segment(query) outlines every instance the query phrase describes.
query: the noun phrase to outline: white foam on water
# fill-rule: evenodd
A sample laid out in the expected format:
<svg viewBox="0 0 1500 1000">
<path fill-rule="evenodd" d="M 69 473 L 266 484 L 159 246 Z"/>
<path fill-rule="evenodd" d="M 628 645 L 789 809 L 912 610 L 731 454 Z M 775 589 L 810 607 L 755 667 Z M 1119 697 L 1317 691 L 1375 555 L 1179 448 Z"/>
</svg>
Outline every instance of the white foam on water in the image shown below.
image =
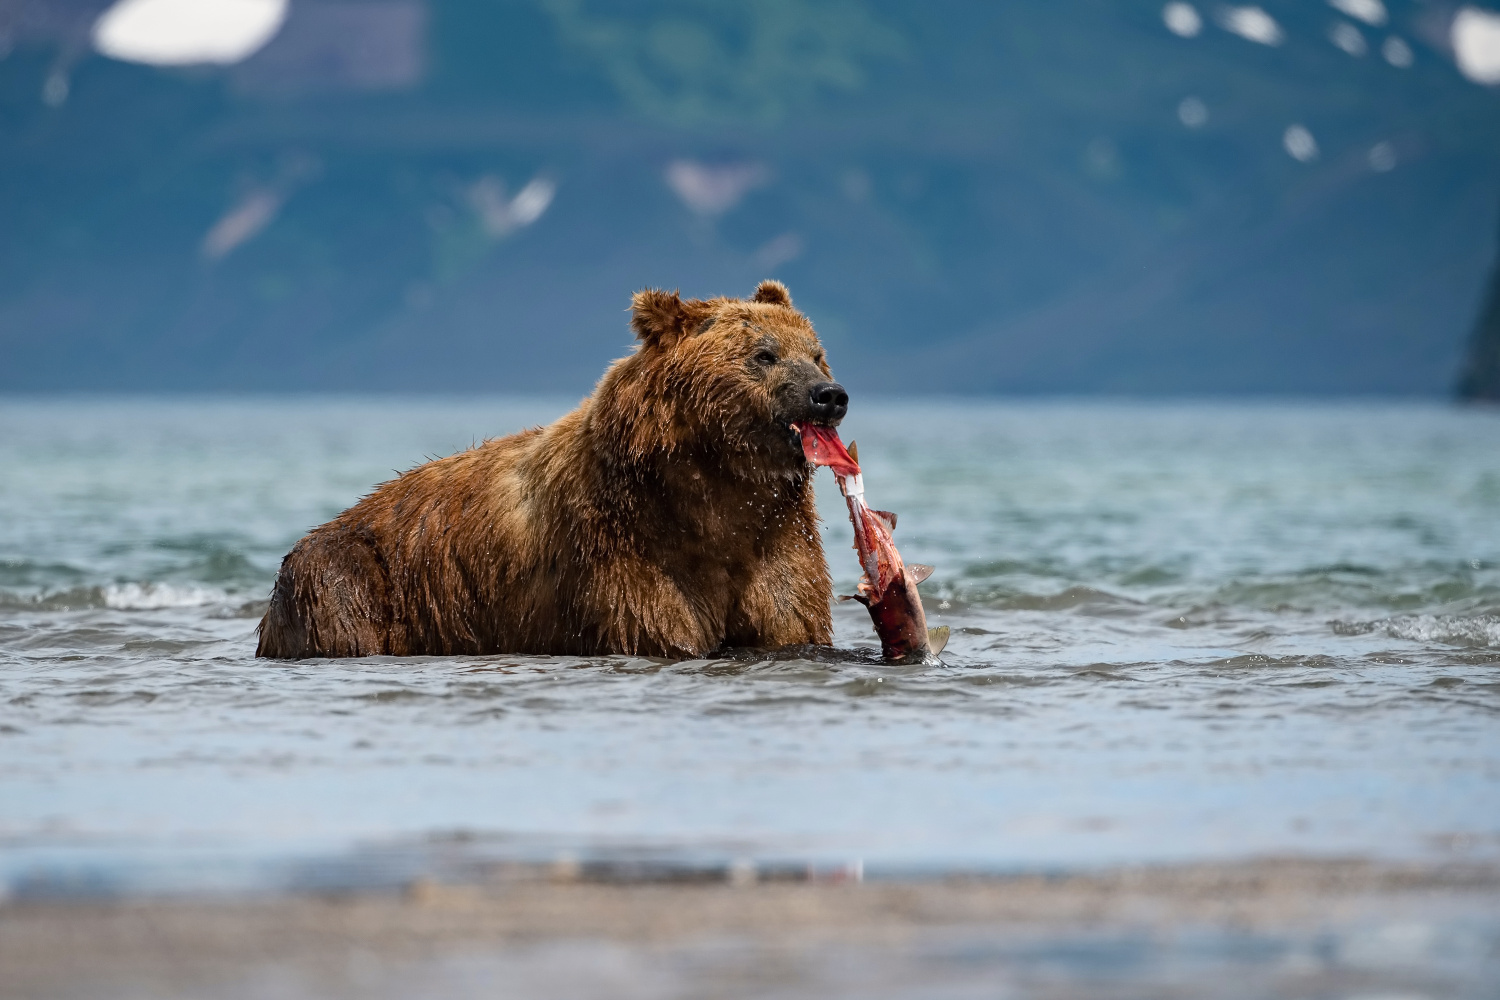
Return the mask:
<svg viewBox="0 0 1500 1000">
<path fill-rule="evenodd" d="M 1479 616 L 1470 618 L 1442 615 L 1417 615 L 1406 617 L 1388 619 L 1381 623 L 1388 635 L 1394 638 L 1461 646 L 1500 646 L 1500 616 Z"/>
<path fill-rule="evenodd" d="M 115 584 L 102 588 L 106 607 L 119 610 L 157 610 L 171 608 L 200 607 L 223 603 L 230 598 L 224 590 L 198 585 L 177 585 L 147 582 Z"/>
</svg>

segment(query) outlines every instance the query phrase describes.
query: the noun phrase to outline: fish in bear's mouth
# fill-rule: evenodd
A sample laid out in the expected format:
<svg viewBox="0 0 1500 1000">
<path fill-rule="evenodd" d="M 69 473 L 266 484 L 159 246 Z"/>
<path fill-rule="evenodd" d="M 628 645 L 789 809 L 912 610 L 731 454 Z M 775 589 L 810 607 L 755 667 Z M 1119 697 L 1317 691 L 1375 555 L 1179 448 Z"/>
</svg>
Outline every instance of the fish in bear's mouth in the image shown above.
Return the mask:
<svg viewBox="0 0 1500 1000">
<path fill-rule="evenodd" d="M 932 567 L 918 564 L 904 565 L 891 536 L 897 521 L 896 514 L 869 508 L 864 497 L 864 483 L 853 443 L 847 450 L 834 427 L 815 423 L 790 424 L 800 437 L 804 457 L 810 465 L 831 467 L 846 501 L 854 531 L 854 544 L 863 572 L 854 598 L 867 607 L 881 642 L 883 657 L 890 662 L 915 663 L 935 658 L 947 643 L 949 628 L 928 629 L 917 586 L 932 573 Z"/>
<path fill-rule="evenodd" d="M 838 433 L 836 426 L 808 421 L 790 423 L 790 428 L 797 437 L 806 461 L 815 466 L 830 466 L 837 476 L 856 476 L 861 473 L 857 462 L 845 448 Z"/>
</svg>

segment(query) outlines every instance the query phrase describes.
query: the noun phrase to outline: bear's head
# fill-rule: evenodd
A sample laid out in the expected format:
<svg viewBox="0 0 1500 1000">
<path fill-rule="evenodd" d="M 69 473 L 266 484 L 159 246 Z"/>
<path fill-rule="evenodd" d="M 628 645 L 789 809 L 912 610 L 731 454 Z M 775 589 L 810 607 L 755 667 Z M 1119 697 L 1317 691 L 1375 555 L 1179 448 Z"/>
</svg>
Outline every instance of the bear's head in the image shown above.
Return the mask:
<svg viewBox="0 0 1500 1000">
<path fill-rule="evenodd" d="M 643 290 L 633 296 L 631 324 L 640 342 L 637 352 L 613 365 L 595 393 L 590 419 L 621 459 L 694 458 L 717 464 L 735 475 L 762 478 L 796 476 L 806 471 L 799 437 L 792 425 L 812 422 L 836 427 L 847 411 L 848 394 L 832 377 L 824 351 L 810 322 L 795 308 L 784 284 L 764 280 L 749 298 L 684 299 L 674 292 Z"/>
</svg>

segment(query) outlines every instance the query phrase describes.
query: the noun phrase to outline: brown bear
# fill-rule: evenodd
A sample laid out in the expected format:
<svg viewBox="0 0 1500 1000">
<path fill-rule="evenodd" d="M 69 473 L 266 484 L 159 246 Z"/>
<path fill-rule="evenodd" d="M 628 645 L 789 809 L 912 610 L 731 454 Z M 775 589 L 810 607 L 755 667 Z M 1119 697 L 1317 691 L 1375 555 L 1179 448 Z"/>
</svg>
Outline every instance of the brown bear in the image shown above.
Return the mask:
<svg viewBox="0 0 1500 1000">
<path fill-rule="evenodd" d="M 632 354 L 614 363 L 579 407 L 549 426 L 493 440 L 402 474 L 302 539 L 283 560 L 259 634 L 257 656 L 280 658 L 478 654 L 633 654 L 672 658 L 704 657 L 725 646 L 771 647 L 831 643 L 831 583 L 818 532 L 812 477 L 794 423 L 837 425 L 847 411 L 848 395 L 833 378 L 814 330 L 779 282 L 765 281 L 748 298 L 681 299 L 678 294 L 649 289 L 633 296 L 631 324 L 640 342 Z"/>
</svg>

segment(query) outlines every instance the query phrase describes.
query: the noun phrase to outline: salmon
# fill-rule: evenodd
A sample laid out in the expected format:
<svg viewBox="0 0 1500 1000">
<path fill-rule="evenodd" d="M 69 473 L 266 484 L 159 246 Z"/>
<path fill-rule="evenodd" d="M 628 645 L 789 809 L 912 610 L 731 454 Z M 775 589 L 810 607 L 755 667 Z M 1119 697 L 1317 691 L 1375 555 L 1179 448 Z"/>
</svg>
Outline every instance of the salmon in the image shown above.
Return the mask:
<svg viewBox="0 0 1500 1000">
<path fill-rule="evenodd" d="M 863 604 L 870 613 L 886 661 L 894 663 L 921 663 L 936 659 L 950 637 L 946 626 L 929 630 L 917 586 L 931 575 L 933 568 L 919 564 L 905 565 L 893 541 L 897 518 L 894 513 L 872 509 L 865 500 L 863 479 L 853 444 L 846 450 L 835 428 L 808 423 L 792 426 L 800 433 L 804 454 L 810 464 L 831 468 L 847 504 L 854 531 L 854 545 L 863 571 L 854 599 Z"/>
</svg>

